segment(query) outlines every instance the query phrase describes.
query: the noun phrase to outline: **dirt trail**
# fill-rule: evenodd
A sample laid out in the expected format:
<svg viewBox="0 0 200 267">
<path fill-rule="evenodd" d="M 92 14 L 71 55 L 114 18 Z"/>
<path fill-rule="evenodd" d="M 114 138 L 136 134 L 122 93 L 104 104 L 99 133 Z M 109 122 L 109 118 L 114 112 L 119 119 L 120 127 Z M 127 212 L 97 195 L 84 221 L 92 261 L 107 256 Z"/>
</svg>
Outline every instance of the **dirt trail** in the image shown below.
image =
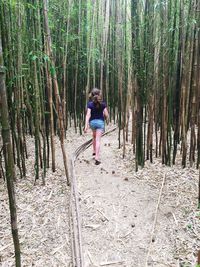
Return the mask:
<svg viewBox="0 0 200 267">
<path fill-rule="evenodd" d="M 145 266 L 149 249 L 148 266 L 155 266 L 159 267 L 166 266 L 195 266 L 196 254 L 197 250 L 200 245 L 199 239 L 200 233 L 198 225 L 198 218 L 196 209 L 196 200 L 194 195 L 186 193 L 184 189 L 196 191 L 197 181 L 197 171 L 188 169 L 183 170 L 179 167 L 173 168 L 162 166 L 159 161 L 153 164 L 146 163 L 145 168 L 137 173 L 134 170 L 134 161 L 129 150 L 127 159 L 121 159 L 121 152 L 117 147 L 117 132 L 113 132 L 108 136 L 103 137 L 101 147 L 101 165 L 95 167 L 91 148 L 85 151 L 79 158 L 76 163 L 76 171 L 80 196 L 80 205 L 82 220 L 83 248 L 85 267 L 100 266 L 122 266 L 131 267 L 135 266 L 139 267 Z M 166 172 L 166 180 L 164 185 L 160 203 L 155 231 L 153 238 L 151 247 L 149 247 L 159 194 L 164 175 Z M 195 229 L 196 235 L 192 233 L 191 229 Z M 178 181 L 184 186 L 179 188 Z M 184 198 L 180 201 L 180 194 Z M 187 209 L 186 214 L 184 209 Z"/>
<path fill-rule="evenodd" d="M 164 174 L 166 172 L 166 178 L 162 193 L 154 236 L 148 259 L 148 266 L 165 267 L 196 267 L 197 252 L 200 248 L 200 212 L 197 208 L 198 176 L 198 171 L 193 168 L 182 169 L 179 158 L 175 167 L 171 168 L 162 165 L 159 158 L 152 164 L 146 162 L 145 167 L 136 173 L 134 169 L 134 159 L 131 146 L 127 144 L 126 159 L 121 159 L 122 151 L 118 148 L 117 131 L 103 137 L 101 149 L 101 165 L 95 166 L 92 154 L 92 149 L 88 148 L 76 161 L 76 176 L 78 181 L 79 201 L 82 220 L 82 233 L 85 267 L 108 266 L 144 267 L 149 246 L 158 198 Z M 17 182 L 16 191 L 18 214 L 18 222 L 22 254 L 22 265 L 26 267 L 34 266 L 39 267 L 71 267 L 71 257 L 69 223 L 69 199 L 70 191 L 66 184 L 66 180 L 59 141 L 56 139 L 56 159 L 57 171 L 53 174 L 49 168 L 46 179 L 46 186 L 41 186 L 42 180 L 38 180 L 34 186 L 34 139 L 29 139 L 28 144 L 29 158 L 27 164 L 27 177 Z M 14 266 L 14 258 L 8 204 L 8 198 L 4 181 L 0 179 L 0 266 L 7 267 Z M 66 142 L 66 149 L 69 157 L 77 148 L 91 137 L 91 132 L 84 136 L 74 133 L 74 128 L 68 130 Z"/>
</svg>

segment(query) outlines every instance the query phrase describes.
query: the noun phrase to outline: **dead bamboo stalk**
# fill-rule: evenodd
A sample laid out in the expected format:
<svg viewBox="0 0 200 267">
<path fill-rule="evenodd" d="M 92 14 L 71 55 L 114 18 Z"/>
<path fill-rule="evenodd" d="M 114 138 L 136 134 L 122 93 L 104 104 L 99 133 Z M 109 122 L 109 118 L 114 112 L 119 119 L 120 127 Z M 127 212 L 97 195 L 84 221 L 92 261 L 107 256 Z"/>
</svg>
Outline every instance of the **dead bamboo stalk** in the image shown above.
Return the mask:
<svg viewBox="0 0 200 267">
<path fill-rule="evenodd" d="M 70 207 L 70 213 L 71 217 L 70 219 L 71 225 L 70 223 L 71 234 L 73 235 L 72 242 L 72 255 L 73 267 L 84 267 L 84 261 L 82 247 L 82 241 L 81 222 L 80 209 L 79 207 L 78 194 L 76 177 L 75 170 L 75 162 L 78 156 L 88 148 L 92 143 L 92 139 L 90 139 L 77 148 L 72 155 L 70 162 L 71 162 L 70 170 L 71 178 L 71 186 Z M 104 133 L 102 136 L 104 136 L 116 130 L 118 128 L 116 127 L 115 127 L 110 130 Z"/>
<path fill-rule="evenodd" d="M 154 235 L 156 227 L 158 212 L 159 207 L 161 199 L 163 189 L 166 178 L 166 172 L 163 177 L 162 184 L 160 190 L 158 199 L 156 208 L 155 212 L 155 216 L 154 220 L 151 234 L 150 241 L 147 252 L 146 262 L 145 263 L 145 267 L 148 267 L 148 259 L 150 255 L 151 246 L 154 238 Z"/>
</svg>

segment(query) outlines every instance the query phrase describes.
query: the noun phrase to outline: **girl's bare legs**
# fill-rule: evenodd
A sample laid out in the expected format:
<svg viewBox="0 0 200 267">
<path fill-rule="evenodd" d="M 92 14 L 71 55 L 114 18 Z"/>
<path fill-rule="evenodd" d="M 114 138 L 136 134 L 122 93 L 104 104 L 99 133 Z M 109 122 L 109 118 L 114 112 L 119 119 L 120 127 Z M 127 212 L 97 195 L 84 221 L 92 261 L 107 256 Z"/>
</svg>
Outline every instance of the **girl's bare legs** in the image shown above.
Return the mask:
<svg viewBox="0 0 200 267">
<path fill-rule="evenodd" d="M 100 147 L 101 138 L 102 134 L 102 130 L 96 130 L 96 147 L 94 148 L 96 148 L 95 152 L 96 150 L 95 160 L 98 161 L 99 161 L 99 157 Z"/>
<path fill-rule="evenodd" d="M 93 133 L 93 153 L 95 156 L 96 152 L 96 130 L 94 130 Z"/>
</svg>

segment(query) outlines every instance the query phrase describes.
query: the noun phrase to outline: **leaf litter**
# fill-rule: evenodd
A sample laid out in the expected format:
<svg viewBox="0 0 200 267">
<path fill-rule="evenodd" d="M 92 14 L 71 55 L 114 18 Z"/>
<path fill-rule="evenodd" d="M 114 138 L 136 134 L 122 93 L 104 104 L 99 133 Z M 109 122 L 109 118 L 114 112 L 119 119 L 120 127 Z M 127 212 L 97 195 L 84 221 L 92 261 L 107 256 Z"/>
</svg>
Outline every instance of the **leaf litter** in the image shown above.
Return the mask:
<svg viewBox="0 0 200 267">
<path fill-rule="evenodd" d="M 163 267 L 188 266 L 192 267 L 196 265 L 197 253 L 200 248 L 200 212 L 197 208 L 198 178 L 198 170 L 188 167 L 182 170 L 180 157 L 178 158 L 175 166 L 169 167 L 162 165 L 160 159 L 155 159 L 152 164 L 146 161 L 144 168 L 135 173 L 134 158 L 130 144 L 126 145 L 127 154 L 123 160 L 122 155 L 122 148 L 118 150 L 118 143 L 115 132 L 102 139 L 101 152 L 101 165 L 95 167 L 90 148 L 79 156 L 76 165 L 82 226 L 84 261 L 84 267 L 100 266 L 141 267 L 147 261 L 149 266 Z M 17 180 L 16 187 L 16 192 L 18 215 L 18 224 L 22 255 L 22 266 L 71 267 L 71 255 L 69 225 L 69 190 L 67 186 L 62 163 L 62 154 L 56 139 L 56 157 L 57 169 L 55 173 L 47 170 L 46 185 L 42 187 L 42 180 L 38 180 L 34 186 L 34 142 L 30 137 L 28 141 L 29 157 L 27 164 L 27 178 Z M 14 257 L 9 215 L 8 200 L 5 183 L 1 178 L 0 183 L 0 219 L 1 223 L 0 234 L 0 266 L 5 267 L 14 266 Z M 91 137 L 91 135 L 80 136 L 71 129 L 68 133 L 66 143 L 68 156 L 80 145 Z M 159 206 L 156 225 L 152 240 L 151 235 L 159 193 L 164 172 L 167 176 L 164 184 Z M 152 242 L 149 256 L 146 260 L 149 242 Z"/>
</svg>

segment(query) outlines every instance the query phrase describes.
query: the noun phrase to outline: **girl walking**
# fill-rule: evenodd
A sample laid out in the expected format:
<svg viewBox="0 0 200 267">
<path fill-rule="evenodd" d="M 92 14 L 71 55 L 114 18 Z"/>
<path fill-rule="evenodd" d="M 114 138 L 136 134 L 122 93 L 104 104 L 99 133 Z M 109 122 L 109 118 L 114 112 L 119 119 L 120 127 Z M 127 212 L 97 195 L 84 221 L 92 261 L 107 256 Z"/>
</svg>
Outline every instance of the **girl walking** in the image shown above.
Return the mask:
<svg viewBox="0 0 200 267">
<path fill-rule="evenodd" d="M 93 154 L 95 157 L 95 164 L 98 165 L 102 162 L 99 161 L 100 144 L 102 133 L 104 132 L 105 128 L 105 119 L 108 123 L 109 116 L 106 104 L 103 100 L 102 102 L 101 92 L 99 89 L 95 88 L 91 90 L 91 100 L 88 102 L 87 107 L 87 111 L 86 115 L 84 132 L 86 133 L 89 127 L 89 125 L 92 130 L 93 134 Z"/>
</svg>

